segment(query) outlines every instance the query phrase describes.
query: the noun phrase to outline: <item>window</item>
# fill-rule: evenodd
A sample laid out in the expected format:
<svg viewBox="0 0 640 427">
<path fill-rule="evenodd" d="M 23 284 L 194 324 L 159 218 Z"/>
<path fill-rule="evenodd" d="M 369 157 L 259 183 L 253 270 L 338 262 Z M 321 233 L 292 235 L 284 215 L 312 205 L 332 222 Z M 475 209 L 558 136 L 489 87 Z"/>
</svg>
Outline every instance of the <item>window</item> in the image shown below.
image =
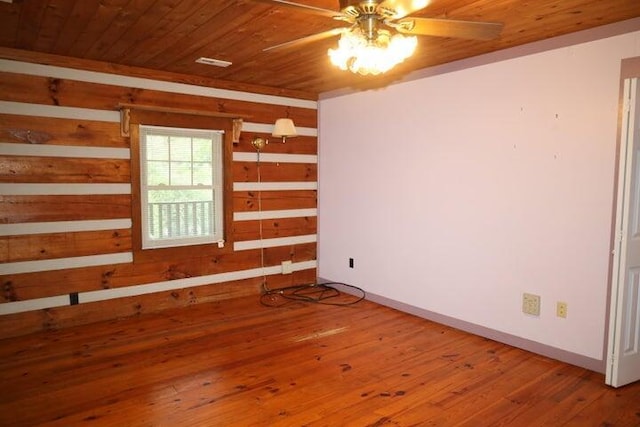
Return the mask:
<svg viewBox="0 0 640 427">
<path fill-rule="evenodd" d="M 223 162 L 224 131 L 215 130 L 191 129 L 141 125 L 139 130 L 140 140 L 140 179 L 141 231 L 142 249 L 162 248 L 210 243 L 222 243 L 224 239 L 223 178 Z"/>
</svg>

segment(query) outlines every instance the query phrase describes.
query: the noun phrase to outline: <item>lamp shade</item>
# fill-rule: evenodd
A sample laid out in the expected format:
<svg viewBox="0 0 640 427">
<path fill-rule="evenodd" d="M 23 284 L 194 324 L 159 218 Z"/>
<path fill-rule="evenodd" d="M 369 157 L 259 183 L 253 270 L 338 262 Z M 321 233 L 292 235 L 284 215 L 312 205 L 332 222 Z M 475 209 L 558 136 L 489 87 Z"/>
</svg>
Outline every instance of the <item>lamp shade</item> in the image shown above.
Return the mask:
<svg viewBox="0 0 640 427">
<path fill-rule="evenodd" d="M 276 120 L 275 124 L 273 129 L 272 136 L 277 137 L 284 137 L 282 138 L 298 136 L 292 119 L 286 118 L 281 118 Z"/>
</svg>

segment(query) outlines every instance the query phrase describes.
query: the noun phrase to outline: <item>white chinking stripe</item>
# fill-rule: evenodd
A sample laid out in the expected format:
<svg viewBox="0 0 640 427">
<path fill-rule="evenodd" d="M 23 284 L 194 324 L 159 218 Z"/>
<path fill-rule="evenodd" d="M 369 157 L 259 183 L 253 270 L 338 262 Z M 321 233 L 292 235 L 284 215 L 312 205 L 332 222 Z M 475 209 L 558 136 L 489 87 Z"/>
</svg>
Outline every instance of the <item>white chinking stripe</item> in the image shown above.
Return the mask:
<svg viewBox="0 0 640 427">
<path fill-rule="evenodd" d="M 233 191 L 263 191 L 294 190 L 317 190 L 317 182 L 312 182 L 235 182 L 233 185 Z"/>
<path fill-rule="evenodd" d="M 133 256 L 131 252 L 118 253 L 86 256 L 65 258 L 59 258 L 43 260 L 37 260 L 7 263 L 0 264 L 0 274 L 17 274 L 57 270 L 95 266 L 115 264 L 129 263 L 133 262 Z"/>
<path fill-rule="evenodd" d="M 208 275 L 162 282 L 118 288 L 79 293 L 79 303 L 93 302 L 117 298 L 136 296 L 158 292 L 188 288 L 193 287 L 259 277 L 266 275 L 274 275 L 282 273 L 282 265 L 275 266 Z M 297 263 L 292 263 L 293 271 L 298 271 L 316 268 L 317 262 L 314 260 Z"/>
<path fill-rule="evenodd" d="M 292 271 L 300 271 L 317 268 L 317 261 L 315 260 L 308 260 L 310 261 L 305 261 L 294 263 L 291 265 Z M 281 265 L 280 268 L 282 268 Z"/>
<path fill-rule="evenodd" d="M 0 101 L 0 114 L 7 114 L 46 117 L 53 118 L 72 119 L 91 120 L 98 121 L 120 123 L 120 114 L 118 111 L 90 109 L 86 108 L 68 107 L 47 105 L 5 101 Z"/>
<path fill-rule="evenodd" d="M 8 236 L 27 235 L 70 232 L 96 231 L 125 229 L 129 229 L 133 226 L 131 219 L 109 219 L 107 220 L 89 220 L 67 221 L 26 223 L 10 224 L 0 224 L 0 236 Z"/>
<path fill-rule="evenodd" d="M 317 237 L 316 233 L 311 235 L 308 235 L 285 237 L 265 239 L 234 242 L 234 250 L 236 251 L 283 246 L 308 243 L 314 243 L 317 241 Z"/>
<path fill-rule="evenodd" d="M 0 194 L 5 195 L 104 195 L 131 194 L 131 184 L 111 184 L 99 183 L 93 184 L 71 183 L 8 183 L 6 184 L 0 184 Z"/>
<path fill-rule="evenodd" d="M 56 296 L 23 301 L 19 301 L 4 303 L 0 303 L 0 315 L 4 315 L 13 314 L 37 310 L 66 306 L 70 305 L 70 300 L 68 295 Z"/>
<path fill-rule="evenodd" d="M 309 208 L 307 209 L 275 210 L 259 211 L 235 212 L 233 216 L 233 221 L 242 221 L 251 220 L 268 219 L 291 218 L 317 216 L 317 208 Z"/>
<path fill-rule="evenodd" d="M 271 104 L 313 109 L 317 109 L 317 102 L 315 101 L 271 95 L 264 95 L 246 92 L 208 87 L 182 83 L 169 82 L 102 72 L 91 71 L 67 68 L 56 66 L 38 64 L 2 59 L 0 63 L 0 71 L 44 77 L 49 77 L 125 87 L 133 87 L 172 93 L 176 93 L 218 98 L 232 99 L 242 101 Z"/>
<path fill-rule="evenodd" d="M 180 289 L 258 277 L 265 275 L 282 274 L 282 265 L 238 271 L 183 279 L 117 288 L 78 293 L 78 303 L 84 303 L 108 300 L 117 298 L 137 296 L 158 292 Z M 70 305 L 69 295 L 64 295 L 23 301 L 0 303 L 0 315 L 11 314 Z M 311 260 L 291 264 L 293 272 L 317 268 L 317 260 Z"/>
<path fill-rule="evenodd" d="M 275 266 L 273 267 L 259 268 L 247 270 L 181 279 L 126 287 L 92 291 L 78 294 L 79 303 L 95 302 L 117 298 L 136 296 L 159 292 L 187 288 L 209 284 L 221 283 L 235 280 L 239 280 L 269 275 L 281 273 L 281 266 Z"/>
<path fill-rule="evenodd" d="M 316 155 L 292 154 L 270 153 L 260 153 L 259 158 L 259 162 L 282 163 L 303 163 L 316 164 L 318 159 Z M 233 152 L 233 160 L 240 162 L 258 162 L 258 153 L 254 152 Z"/>
<path fill-rule="evenodd" d="M 273 130 L 274 124 L 268 124 L 248 122 L 244 122 L 242 126 L 242 132 L 249 132 L 266 133 L 271 134 Z M 312 128 L 296 126 L 296 130 L 298 135 L 303 136 L 307 136 L 318 137 L 317 128 Z M 275 141 L 272 141 L 272 143 L 281 143 L 281 139 L 277 137 L 274 137 Z"/>
<path fill-rule="evenodd" d="M 98 147 L 59 145 L 8 143 L 0 142 L 0 155 L 23 156 L 51 157 L 74 158 L 120 159 L 126 160 L 130 159 L 130 149 L 126 148 Z"/>
</svg>

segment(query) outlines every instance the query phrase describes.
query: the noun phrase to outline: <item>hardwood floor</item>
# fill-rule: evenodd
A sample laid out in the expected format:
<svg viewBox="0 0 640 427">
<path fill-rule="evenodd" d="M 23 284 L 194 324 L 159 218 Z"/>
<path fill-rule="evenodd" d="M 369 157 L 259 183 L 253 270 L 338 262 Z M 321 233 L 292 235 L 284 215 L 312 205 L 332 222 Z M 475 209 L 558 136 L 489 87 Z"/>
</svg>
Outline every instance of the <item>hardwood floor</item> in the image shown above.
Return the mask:
<svg viewBox="0 0 640 427">
<path fill-rule="evenodd" d="M 263 307 L 255 297 L 194 306 L 161 314 L 73 328 L 0 341 L 0 426 L 68 426 L 79 425 L 112 426 L 351 426 L 640 426 L 640 382 L 617 390 L 606 387 L 602 375 L 446 327 L 365 301 L 346 307 L 294 303 L 280 308 Z"/>
</svg>

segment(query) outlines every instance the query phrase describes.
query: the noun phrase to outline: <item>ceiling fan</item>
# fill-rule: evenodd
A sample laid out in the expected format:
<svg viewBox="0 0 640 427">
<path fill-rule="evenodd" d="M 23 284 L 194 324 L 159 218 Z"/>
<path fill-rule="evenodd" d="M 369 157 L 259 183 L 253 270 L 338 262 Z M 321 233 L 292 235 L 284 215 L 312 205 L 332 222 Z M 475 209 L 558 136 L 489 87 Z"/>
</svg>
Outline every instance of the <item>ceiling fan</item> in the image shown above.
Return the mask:
<svg viewBox="0 0 640 427">
<path fill-rule="evenodd" d="M 252 0 L 258 2 L 281 6 L 346 22 L 354 26 L 358 26 L 367 34 L 373 33 L 381 26 L 388 26 L 401 33 L 410 34 L 482 40 L 489 40 L 498 37 L 503 27 L 503 23 L 468 21 L 430 18 L 408 17 L 409 15 L 425 8 L 431 2 L 427 0 L 339 0 L 340 10 L 336 11 L 298 3 L 286 0 Z M 264 50 L 270 50 L 299 45 L 340 34 L 346 29 L 338 28 L 269 47 Z"/>
<path fill-rule="evenodd" d="M 408 16 L 423 9 L 429 4 L 430 0 L 339 0 L 340 11 L 336 11 L 298 3 L 286 0 L 252 0 L 257 2 L 275 5 L 330 18 L 347 23 L 349 27 L 335 28 L 266 48 L 264 51 L 296 47 L 337 35 L 342 35 L 337 49 L 329 49 L 329 55 L 333 63 L 341 68 L 362 74 L 378 74 L 386 71 L 412 54 L 417 42 L 414 35 L 447 37 L 477 40 L 490 40 L 498 37 L 503 27 L 501 23 L 413 17 Z"/>
</svg>

